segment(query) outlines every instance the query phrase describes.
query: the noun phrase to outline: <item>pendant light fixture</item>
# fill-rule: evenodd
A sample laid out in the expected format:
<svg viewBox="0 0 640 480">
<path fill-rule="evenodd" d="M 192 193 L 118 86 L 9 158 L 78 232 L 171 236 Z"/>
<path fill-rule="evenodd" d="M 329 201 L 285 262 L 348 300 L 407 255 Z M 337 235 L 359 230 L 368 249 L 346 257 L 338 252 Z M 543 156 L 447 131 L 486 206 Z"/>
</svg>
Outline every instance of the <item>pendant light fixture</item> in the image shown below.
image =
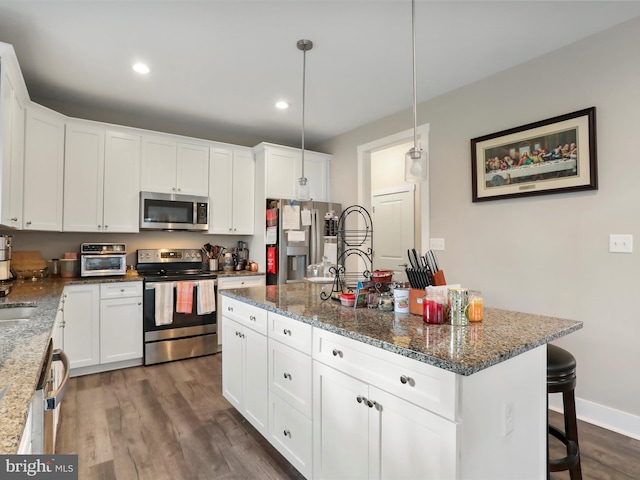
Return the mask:
<svg viewBox="0 0 640 480">
<path fill-rule="evenodd" d="M 418 142 L 417 133 L 417 87 L 416 72 L 415 21 L 415 0 L 412 0 L 412 53 L 413 75 L 413 110 L 414 132 L 414 145 L 405 155 L 405 181 L 415 183 L 423 181 L 427 179 L 427 172 L 428 168 L 427 161 L 427 153 L 423 151 Z"/>
<path fill-rule="evenodd" d="M 297 48 L 303 52 L 303 64 L 302 87 L 302 130 L 301 153 L 301 176 L 298 180 L 295 192 L 296 200 L 302 201 L 306 201 L 310 200 L 310 190 L 307 179 L 304 174 L 305 135 L 305 100 L 306 52 L 312 49 L 313 45 L 312 41 L 306 39 L 302 39 L 297 42 Z"/>
</svg>

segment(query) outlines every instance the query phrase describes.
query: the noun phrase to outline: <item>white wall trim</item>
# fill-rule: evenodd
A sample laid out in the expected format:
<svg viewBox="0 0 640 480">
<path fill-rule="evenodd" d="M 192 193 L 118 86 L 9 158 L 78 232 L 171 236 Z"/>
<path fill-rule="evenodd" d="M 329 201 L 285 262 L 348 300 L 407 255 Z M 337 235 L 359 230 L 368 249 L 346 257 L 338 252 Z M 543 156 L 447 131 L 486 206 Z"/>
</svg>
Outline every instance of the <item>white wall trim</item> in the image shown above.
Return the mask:
<svg viewBox="0 0 640 480">
<path fill-rule="evenodd" d="M 576 410 L 578 419 L 586 422 L 629 437 L 640 440 L 640 417 L 609 407 L 592 402 L 584 399 L 576 398 Z M 549 408 L 554 411 L 562 413 L 563 411 L 561 394 L 554 394 L 549 396 Z"/>
</svg>

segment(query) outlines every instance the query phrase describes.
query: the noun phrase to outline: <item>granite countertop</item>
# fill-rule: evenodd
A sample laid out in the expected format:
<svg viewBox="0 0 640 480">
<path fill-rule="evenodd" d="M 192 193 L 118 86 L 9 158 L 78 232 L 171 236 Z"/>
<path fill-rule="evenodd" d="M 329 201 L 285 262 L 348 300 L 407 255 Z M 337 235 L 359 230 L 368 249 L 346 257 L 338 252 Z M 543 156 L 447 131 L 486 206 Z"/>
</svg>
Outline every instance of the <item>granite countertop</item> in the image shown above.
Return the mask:
<svg viewBox="0 0 640 480">
<path fill-rule="evenodd" d="M 243 289 L 222 290 L 221 294 L 338 334 L 462 375 L 470 375 L 582 328 L 583 322 L 485 307 L 482 322 L 471 322 L 468 326 L 437 325 L 425 324 L 420 315 L 394 313 L 365 308 L 342 307 L 340 303 L 331 299 L 324 301 L 319 297 L 324 286 L 302 283 L 280 286 L 254 287 Z"/>
<path fill-rule="evenodd" d="M 0 326 L 0 390 L 10 384 L 5 396 L 0 400 L 0 454 L 11 454 L 16 453 L 26 420 L 28 407 L 34 392 L 42 366 L 47 345 L 50 338 L 63 288 L 68 285 L 94 283 L 105 283 L 129 281 L 142 281 L 142 276 L 130 276 L 56 279 L 46 278 L 35 282 L 16 280 L 9 295 L 0 299 L 0 308 L 11 306 L 37 306 L 28 323 L 19 325 Z"/>
<path fill-rule="evenodd" d="M 229 272 L 225 272 L 221 270 L 216 272 L 218 277 L 226 277 L 249 276 L 263 276 L 267 274 L 264 272 L 256 272 L 248 270 L 244 270 Z"/>
</svg>

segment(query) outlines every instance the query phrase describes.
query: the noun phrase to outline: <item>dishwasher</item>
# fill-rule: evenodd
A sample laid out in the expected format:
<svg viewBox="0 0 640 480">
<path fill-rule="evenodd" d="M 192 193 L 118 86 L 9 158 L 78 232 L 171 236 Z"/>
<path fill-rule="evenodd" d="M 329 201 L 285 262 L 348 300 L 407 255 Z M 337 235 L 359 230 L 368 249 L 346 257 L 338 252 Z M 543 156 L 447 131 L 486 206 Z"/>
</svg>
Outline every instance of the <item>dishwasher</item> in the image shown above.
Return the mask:
<svg viewBox="0 0 640 480">
<path fill-rule="evenodd" d="M 45 359 L 32 401 L 31 410 L 32 414 L 31 435 L 31 454 L 55 454 L 55 438 L 57 418 L 57 413 L 65 393 L 69 376 L 69 360 L 67 356 L 62 350 L 54 349 L 52 340 L 50 340 L 47 349 Z"/>
</svg>

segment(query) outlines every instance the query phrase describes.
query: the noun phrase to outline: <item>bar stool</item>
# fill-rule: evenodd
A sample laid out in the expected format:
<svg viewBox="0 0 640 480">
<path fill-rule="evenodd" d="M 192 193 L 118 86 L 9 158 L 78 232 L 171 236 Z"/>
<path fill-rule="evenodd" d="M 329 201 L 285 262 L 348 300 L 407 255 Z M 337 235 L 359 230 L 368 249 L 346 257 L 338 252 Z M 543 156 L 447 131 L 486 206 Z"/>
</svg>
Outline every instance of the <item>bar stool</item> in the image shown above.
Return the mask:
<svg viewBox="0 0 640 480">
<path fill-rule="evenodd" d="M 565 432 L 549 424 L 547 411 L 548 433 L 559 440 L 566 446 L 567 456 L 559 459 L 550 459 L 548 449 L 548 472 L 553 472 L 569 470 L 571 480 L 582 480 L 575 403 L 576 369 L 576 361 L 573 355 L 563 349 L 551 344 L 547 344 L 547 388 L 548 394 L 555 393 L 562 393 L 563 399 Z"/>
</svg>

